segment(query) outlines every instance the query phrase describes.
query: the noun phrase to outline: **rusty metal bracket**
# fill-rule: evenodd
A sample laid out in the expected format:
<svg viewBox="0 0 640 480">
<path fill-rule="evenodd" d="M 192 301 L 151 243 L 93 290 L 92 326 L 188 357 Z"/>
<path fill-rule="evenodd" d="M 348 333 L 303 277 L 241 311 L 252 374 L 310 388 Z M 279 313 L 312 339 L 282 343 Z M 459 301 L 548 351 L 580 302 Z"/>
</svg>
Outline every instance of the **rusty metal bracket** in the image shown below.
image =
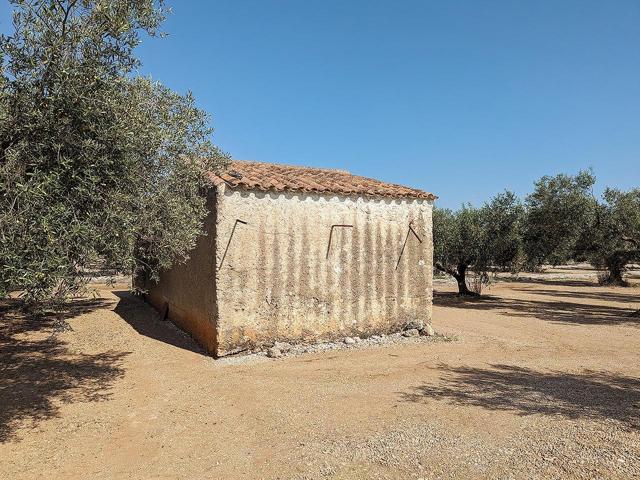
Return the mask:
<svg viewBox="0 0 640 480">
<path fill-rule="evenodd" d="M 228 251 L 238 223 L 245 225 L 249 224 L 248 223 L 242 220 L 238 219 L 236 219 L 230 235 L 223 255 L 219 266 L 217 270 L 219 271 L 222 267 Z"/>
<path fill-rule="evenodd" d="M 339 224 L 335 224 L 331 226 L 328 244 L 326 254 L 326 259 L 330 258 L 329 257 L 330 249 L 332 242 L 332 237 L 334 229 L 334 228 L 338 227 L 343 228 L 353 228 L 353 225 Z"/>
<path fill-rule="evenodd" d="M 398 260 L 395 269 L 396 271 L 398 268 L 410 234 L 411 232 L 419 242 L 420 243 L 422 243 L 422 239 L 419 236 L 415 231 L 410 222 L 408 229 Z"/>
</svg>

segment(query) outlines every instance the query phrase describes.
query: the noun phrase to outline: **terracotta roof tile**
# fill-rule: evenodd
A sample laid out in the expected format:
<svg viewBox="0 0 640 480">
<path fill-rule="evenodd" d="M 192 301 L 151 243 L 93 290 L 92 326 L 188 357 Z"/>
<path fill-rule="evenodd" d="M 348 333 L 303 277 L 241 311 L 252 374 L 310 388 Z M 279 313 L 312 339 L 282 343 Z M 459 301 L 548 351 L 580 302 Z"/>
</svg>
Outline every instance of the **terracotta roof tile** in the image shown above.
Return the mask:
<svg viewBox="0 0 640 480">
<path fill-rule="evenodd" d="M 248 161 L 232 160 L 225 172 L 218 174 L 211 173 L 211 178 L 214 184 L 224 183 L 232 188 L 255 189 L 266 191 L 283 191 L 329 193 L 345 195 L 360 195 L 399 198 L 436 199 L 435 195 L 424 191 L 400 185 L 387 183 L 373 179 L 354 175 L 342 170 L 324 169 Z"/>
</svg>

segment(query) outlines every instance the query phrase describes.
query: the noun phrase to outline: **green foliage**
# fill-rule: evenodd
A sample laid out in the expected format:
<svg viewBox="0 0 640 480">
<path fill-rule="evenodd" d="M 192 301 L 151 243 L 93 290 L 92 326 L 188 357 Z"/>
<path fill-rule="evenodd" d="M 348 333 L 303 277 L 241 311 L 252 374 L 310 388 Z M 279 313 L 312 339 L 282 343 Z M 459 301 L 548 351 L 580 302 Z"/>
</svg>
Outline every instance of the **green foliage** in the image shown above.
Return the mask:
<svg viewBox="0 0 640 480">
<path fill-rule="evenodd" d="M 439 270 L 450 274 L 457 279 L 462 293 L 467 288 L 460 284 L 468 267 L 485 279 L 490 271 L 500 270 L 516 272 L 526 265 L 535 269 L 546 263 L 557 264 L 571 260 L 588 261 L 597 268 L 605 269 L 607 273 L 605 281 L 621 285 L 625 284 L 623 275 L 629 263 L 640 262 L 640 188 L 625 192 L 607 188 L 601 200 L 596 199 L 591 191 L 596 179 L 591 171 L 582 171 L 574 176 L 561 174 L 553 177 L 545 176 L 536 182 L 534 190 L 523 205 L 514 193 L 507 191 L 494 197 L 479 210 L 465 204 L 459 211 L 434 209 L 434 259 Z"/>
<path fill-rule="evenodd" d="M 596 179 L 591 171 L 581 171 L 575 176 L 561 175 L 541 178 L 535 185 L 534 191 L 526 200 L 527 211 L 524 236 L 524 244 L 529 264 L 535 268 L 546 262 L 556 265 L 571 260 L 588 260 L 597 268 L 607 269 L 606 282 L 624 284 L 623 273 L 629 263 L 637 260 L 640 247 L 640 190 L 636 189 L 626 192 L 608 188 L 600 201 L 591 194 Z"/>
<path fill-rule="evenodd" d="M 536 269 L 546 262 L 556 265 L 576 257 L 580 247 L 582 236 L 592 222 L 595 214 L 595 201 L 591 192 L 596 179 L 591 171 L 581 171 L 575 176 L 561 174 L 553 177 L 545 176 L 536 182 L 534 190 L 526 199 L 525 203 L 527 211 L 524 229 L 524 247 L 529 266 Z"/>
<path fill-rule="evenodd" d="M 455 252 L 458 248 L 459 241 L 458 240 L 456 218 L 456 212 L 449 209 L 444 209 L 434 206 L 432 215 L 433 229 L 433 247 L 434 251 L 433 256 L 434 264 L 451 265 L 457 262 L 457 256 Z"/>
<path fill-rule="evenodd" d="M 487 263 L 485 254 L 486 232 L 484 228 L 482 211 L 466 203 L 457 211 L 435 208 L 433 213 L 434 257 L 435 261 L 445 266 L 453 267 L 463 264 L 468 266 L 475 265 L 479 267 Z"/>
<path fill-rule="evenodd" d="M 524 210 L 516 195 L 507 191 L 496 196 L 479 209 L 467 204 L 457 211 L 435 208 L 433 215 L 434 249 L 434 260 L 438 269 L 451 275 L 458 280 L 461 293 L 466 293 L 466 286 L 461 283 L 466 281 L 466 270 L 471 268 L 476 276 L 475 290 L 477 294 L 489 279 L 489 272 L 497 268 L 514 271 L 518 269 L 522 259 L 522 249 L 521 232 Z"/>
<path fill-rule="evenodd" d="M 0 38 L 0 259 L 0 296 L 19 289 L 28 301 L 39 301 L 55 297 L 64 298 L 82 287 L 85 272 L 98 266 L 118 273 L 141 271 L 154 278 L 160 270 L 185 259 L 201 231 L 205 210 L 204 190 L 208 187 L 207 171 L 220 167 L 227 159 L 211 142 L 208 114 L 196 108 L 192 94 L 180 95 L 151 80 L 134 76 L 139 62 L 133 52 L 143 32 L 154 36 L 166 14 L 161 3 L 150 0 L 94 0 L 49 2 L 14 0 L 14 35 Z"/>
<path fill-rule="evenodd" d="M 470 205 L 464 205 L 457 211 L 434 209 L 433 218 L 434 246 L 434 259 L 436 268 L 441 271 L 453 276 L 457 280 L 460 294 L 471 294 L 468 287 L 466 275 L 468 268 L 472 266 L 478 281 L 474 284 L 476 293 L 480 293 L 482 286 L 489 279 L 486 273 L 488 265 L 488 251 L 485 247 L 487 240 L 483 211 L 475 208 Z"/>
<path fill-rule="evenodd" d="M 592 226 L 589 230 L 589 242 L 587 255 L 591 263 L 598 268 L 603 268 L 607 270 L 608 274 L 604 281 L 616 284 L 624 284 L 623 274 L 629 263 L 640 261 L 640 189 L 636 189 L 626 192 L 614 189 L 607 189 L 603 196 L 603 201 L 598 203 L 595 218 Z"/>
<path fill-rule="evenodd" d="M 518 272 L 522 265 L 524 256 L 522 234 L 525 218 L 525 209 L 521 202 L 513 192 L 507 191 L 497 195 L 482 207 L 482 216 L 484 224 L 485 237 L 485 247 L 489 252 L 491 265 L 505 271 Z"/>
</svg>

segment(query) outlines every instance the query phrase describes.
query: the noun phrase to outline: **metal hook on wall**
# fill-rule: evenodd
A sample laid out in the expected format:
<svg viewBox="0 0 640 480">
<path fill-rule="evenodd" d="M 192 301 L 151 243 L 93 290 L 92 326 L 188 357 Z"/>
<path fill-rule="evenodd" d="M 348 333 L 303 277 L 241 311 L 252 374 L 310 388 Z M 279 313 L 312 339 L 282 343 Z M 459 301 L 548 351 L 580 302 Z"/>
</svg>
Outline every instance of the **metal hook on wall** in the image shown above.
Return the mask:
<svg viewBox="0 0 640 480">
<path fill-rule="evenodd" d="M 330 249 L 332 242 L 332 237 L 334 229 L 334 228 L 338 227 L 345 228 L 353 228 L 353 225 L 340 224 L 336 224 L 331 226 L 329 239 L 326 254 L 326 259 L 330 258 L 329 257 Z"/>
<path fill-rule="evenodd" d="M 398 268 L 404 251 L 410 234 L 412 233 L 419 242 L 420 243 L 422 243 L 422 239 L 420 237 L 415 231 L 412 226 L 411 222 L 410 221 L 407 233 L 399 256 L 395 269 L 397 270 Z"/>
<path fill-rule="evenodd" d="M 219 271 L 222 267 L 228 251 L 238 223 L 245 225 L 249 224 L 245 221 L 238 219 L 236 219 L 230 235 L 223 255 L 219 266 L 217 270 Z"/>
</svg>

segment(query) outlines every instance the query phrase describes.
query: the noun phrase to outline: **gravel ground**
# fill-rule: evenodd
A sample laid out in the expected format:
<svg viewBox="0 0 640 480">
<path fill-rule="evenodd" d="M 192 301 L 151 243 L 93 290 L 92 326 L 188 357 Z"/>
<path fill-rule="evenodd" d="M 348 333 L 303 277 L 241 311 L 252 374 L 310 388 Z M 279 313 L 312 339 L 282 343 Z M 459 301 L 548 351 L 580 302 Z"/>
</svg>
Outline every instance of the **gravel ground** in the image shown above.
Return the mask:
<svg viewBox="0 0 640 480">
<path fill-rule="evenodd" d="M 293 344 L 286 342 L 276 342 L 258 349 L 213 360 L 217 365 L 240 365 L 275 359 L 300 356 L 305 354 L 358 349 L 391 347 L 399 345 L 416 344 L 426 344 L 443 341 L 450 342 L 458 340 L 456 335 L 438 333 L 430 329 L 408 329 L 404 331 L 387 334 L 374 335 L 363 338 L 357 336 L 353 337 L 347 337 L 334 341 L 326 341 L 304 344 Z M 168 328 L 176 328 L 172 326 Z"/>
<path fill-rule="evenodd" d="M 103 292 L 104 299 L 85 304 L 68 321 L 73 330 L 56 333 L 10 318 L 0 329 L 0 479 L 27 479 L 49 477 L 60 479 L 216 478 L 225 479 L 433 479 L 438 478 L 545 479 L 640 478 L 640 319 L 629 315 L 640 307 L 639 290 L 597 287 L 584 282 L 536 279 L 493 285 L 482 298 L 460 299 L 449 284 L 437 286 L 434 310 L 434 329 L 442 336 L 392 337 L 303 347 L 292 347 L 279 358 L 268 358 L 265 352 L 219 360 L 209 358 L 185 335 L 161 320 L 144 304 L 123 293 Z"/>
<path fill-rule="evenodd" d="M 307 460 L 312 469 L 332 478 L 368 478 L 377 479 L 410 478 L 436 479 L 447 478 L 497 478 L 506 479 L 525 478 L 529 479 L 574 478 L 588 479 L 603 478 L 631 479 L 640 476 L 640 455 L 637 449 L 631 450 L 628 443 L 630 434 L 637 447 L 639 440 L 638 432 L 631 432 L 615 424 L 596 424 L 578 420 L 562 426 L 562 434 L 553 422 L 537 422 L 496 444 L 491 443 L 482 435 L 457 433 L 437 420 L 424 424 L 408 422 L 365 439 L 348 439 L 329 440 L 316 446 L 325 458 L 311 457 Z M 300 475 L 299 479 L 318 478 L 313 475 Z M 342 458 L 338 464 L 331 458 Z"/>
</svg>

